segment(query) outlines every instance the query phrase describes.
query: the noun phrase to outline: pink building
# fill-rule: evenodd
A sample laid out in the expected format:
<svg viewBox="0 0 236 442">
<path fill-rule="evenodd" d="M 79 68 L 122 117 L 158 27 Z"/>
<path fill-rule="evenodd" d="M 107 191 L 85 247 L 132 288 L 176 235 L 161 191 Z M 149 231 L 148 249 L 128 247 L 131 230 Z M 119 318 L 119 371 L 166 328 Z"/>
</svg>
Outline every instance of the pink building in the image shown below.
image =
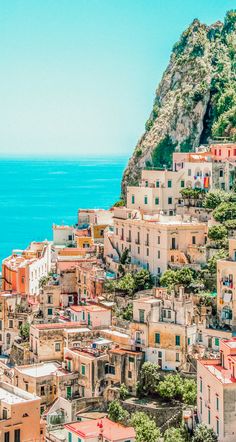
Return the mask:
<svg viewBox="0 0 236 442">
<path fill-rule="evenodd" d="M 93 304 L 89 305 L 80 306 L 76 305 L 70 307 L 71 316 L 71 320 L 79 323 L 82 325 L 90 325 L 94 328 L 99 327 L 109 327 L 111 324 L 112 314 L 110 309 L 104 307 L 97 304 Z"/>
<path fill-rule="evenodd" d="M 225 143 L 223 144 L 212 144 L 210 147 L 210 148 L 214 161 L 223 161 L 227 159 L 229 159 L 232 161 L 236 161 L 236 143 Z"/>
<path fill-rule="evenodd" d="M 220 342 L 220 359 L 199 360 L 197 368 L 197 381 L 198 387 L 197 396 L 198 416 L 200 421 L 213 429 L 218 436 L 220 442 L 235 442 L 236 438 L 236 422 L 235 418 L 236 398 L 236 338 L 232 338 L 227 340 L 223 338 Z"/>
<path fill-rule="evenodd" d="M 67 442 L 98 442 L 103 440 L 107 442 L 135 442 L 135 431 L 133 427 L 126 427 L 120 424 L 113 422 L 107 418 L 99 419 L 81 422 L 77 422 L 65 425 L 65 427 L 67 434 Z"/>
</svg>

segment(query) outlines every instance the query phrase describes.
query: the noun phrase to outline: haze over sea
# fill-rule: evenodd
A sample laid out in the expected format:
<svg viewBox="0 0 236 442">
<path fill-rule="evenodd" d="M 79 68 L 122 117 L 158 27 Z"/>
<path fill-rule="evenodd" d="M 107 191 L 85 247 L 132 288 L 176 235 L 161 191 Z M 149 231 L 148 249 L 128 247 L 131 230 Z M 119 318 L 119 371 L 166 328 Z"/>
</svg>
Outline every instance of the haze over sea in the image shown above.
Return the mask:
<svg viewBox="0 0 236 442">
<path fill-rule="evenodd" d="M 37 240 L 52 239 L 52 223 L 75 224 L 77 221 L 77 208 L 108 208 L 119 199 L 122 174 L 128 159 L 127 157 L 117 157 L 105 156 L 103 157 L 77 157 L 73 158 L 31 157 L 1 157 L 0 162 L 0 223 L 1 227 L 0 254 L 0 260 L 9 255 L 13 249 L 21 249 L 27 246 L 30 241 Z"/>
</svg>

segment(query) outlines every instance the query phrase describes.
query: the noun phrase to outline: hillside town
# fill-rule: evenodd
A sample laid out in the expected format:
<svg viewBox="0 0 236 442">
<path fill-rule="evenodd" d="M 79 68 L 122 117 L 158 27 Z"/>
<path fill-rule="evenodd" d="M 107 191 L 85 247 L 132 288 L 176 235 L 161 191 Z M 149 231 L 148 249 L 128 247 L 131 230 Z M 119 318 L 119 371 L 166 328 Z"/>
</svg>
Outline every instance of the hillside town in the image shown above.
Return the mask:
<svg viewBox="0 0 236 442">
<path fill-rule="evenodd" d="M 3 260 L 0 299 L 0 440 L 4 442 L 99 442 L 164 442 L 205 441 L 234 442 L 236 438 L 236 208 L 236 142 L 216 141 L 187 152 L 175 151 L 172 158 L 172 168 L 143 167 L 139 183 L 127 187 L 126 195 L 109 209 L 79 209 L 74 225 L 52 225 L 52 241 L 31 242 L 25 250 L 16 249 Z"/>
</svg>

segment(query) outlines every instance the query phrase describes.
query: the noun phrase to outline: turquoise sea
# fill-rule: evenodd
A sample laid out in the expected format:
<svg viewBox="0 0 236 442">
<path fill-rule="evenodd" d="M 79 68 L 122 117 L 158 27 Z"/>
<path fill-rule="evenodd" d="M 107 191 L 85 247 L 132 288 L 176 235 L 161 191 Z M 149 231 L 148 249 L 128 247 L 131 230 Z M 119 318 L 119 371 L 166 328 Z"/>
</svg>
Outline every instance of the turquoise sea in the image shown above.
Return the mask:
<svg viewBox="0 0 236 442">
<path fill-rule="evenodd" d="M 119 199 L 121 178 L 128 159 L 127 157 L 98 157 L 55 158 L 43 157 L 25 158 L 1 157 L 0 162 L 0 224 L 1 228 L 0 241 L 0 260 L 9 255 L 14 248 L 24 248 L 32 240 L 52 239 L 52 223 L 73 224 L 77 222 L 77 208 L 109 208 L 115 201 Z"/>
</svg>

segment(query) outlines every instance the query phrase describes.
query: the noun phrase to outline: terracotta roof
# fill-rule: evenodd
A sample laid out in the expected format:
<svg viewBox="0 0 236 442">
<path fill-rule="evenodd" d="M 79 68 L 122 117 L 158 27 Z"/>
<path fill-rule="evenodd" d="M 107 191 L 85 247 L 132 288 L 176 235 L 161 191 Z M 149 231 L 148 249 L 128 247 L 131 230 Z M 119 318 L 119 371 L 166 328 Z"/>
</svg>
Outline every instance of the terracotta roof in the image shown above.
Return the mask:
<svg viewBox="0 0 236 442">
<path fill-rule="evenodd" d="M 123 355 L 128 354 L 132 356 L 133 354 L 133 356 L 142 355 L 142 352 L 137 351 L 133 351 L 120 348 L 115 348 L 117 349 L 113 349 L 109 350 L 109 352 Z"/>
<path fill-rule="evenodd" d="M 135 431 L 133 427 L 124 427 L 123 425 L 113 422 L 107 418 L 102 418 L 104 419 L 99 419 L 73 423 L 65 425 L 65 428 L 74 433 L 86 439 L 89 438 L 98 437 L 101 433 L 102 428 L 103 430 L 103 438 L 111 440 L 114 442 L 119 441 L 123 439 L 130 439 L 135 438 Z"/>
</svg>

